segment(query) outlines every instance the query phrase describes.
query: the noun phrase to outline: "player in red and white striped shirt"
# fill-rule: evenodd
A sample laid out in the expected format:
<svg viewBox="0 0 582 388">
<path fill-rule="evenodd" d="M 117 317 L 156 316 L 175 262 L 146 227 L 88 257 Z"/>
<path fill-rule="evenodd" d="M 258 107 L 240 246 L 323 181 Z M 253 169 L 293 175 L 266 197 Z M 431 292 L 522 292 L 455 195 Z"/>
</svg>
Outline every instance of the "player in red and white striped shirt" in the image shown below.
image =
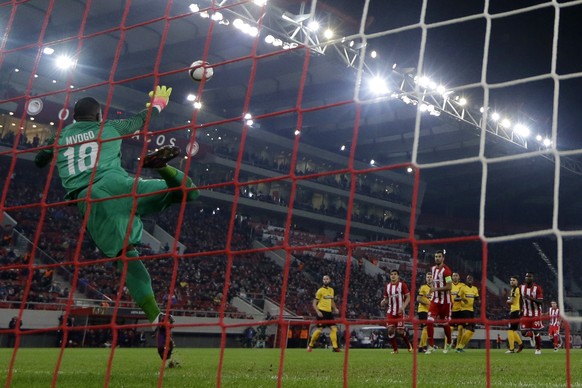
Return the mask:
<svg viewBox="0 0 582 388">
<path fill-rule="evenodd" d="M 387 321 L 388 337 L 391 341 L 393 349 L 392 354 L 398 354 L 398 348 L 396 338 L 396 334 L 402 337 L 408 348 L 411 353 L 413 349 L 404 326 L 404 317 L 406 309 L 410 302 L 410 293 L 406 283 L 399 280 L 399 272 L 393 269 L 390 273 L 390 281 L 384 287 L 384 297 L 381 302 L 381 306 L 386 307 L 387 311 L 386 320 Z"/>
<path fill-rule="evenodd" d="M 548 311 L 548 314 L 550 317 L 549 331 L 548 334 L 553 341 L 554 351 L 557 352 L 560 345 L 560 330 L 561 322 L 560 311 L 556 301 L 551 301 L 551 306 Z"/>
<path fill-rule="evenodd" d="M 525 278 L 525 284 L 520 285 L 520 290 L 522 305 L 522 316 L 520 324 L 522 332 L 525 332 L 525 336 L 530 338 L 530 343 L 536 348 L 535 353 L 537 355 L 541 355 L 541 338 L 540 333 L 543 328 L 542 317 L 543 291 L 541 287 L 534 282 L 534 272 L 527 272 Z"/>
<path fill-rule="evenodd" d="M 437 250 L 434 256 L 436 265 L 431 268 L 433 279 L 433 283 L 430 290 L 432 293 L 432 298 L 428 313 L 427 326 L 428 340 L 429 346 L 425 354 L 431 354 L 434 349 L 434 326 L 436 321 L 442 324 L 446 339 L 446 343 L 443 352 L 447 354 L 452 345 L 451 334 L 451 329 L 449 323 L 450 319 L 452 299 L 450 291 L 452 287 L 452 272 L 450 268 L 444 264 L 445 258 L 443 250 Z"/>
</svg>

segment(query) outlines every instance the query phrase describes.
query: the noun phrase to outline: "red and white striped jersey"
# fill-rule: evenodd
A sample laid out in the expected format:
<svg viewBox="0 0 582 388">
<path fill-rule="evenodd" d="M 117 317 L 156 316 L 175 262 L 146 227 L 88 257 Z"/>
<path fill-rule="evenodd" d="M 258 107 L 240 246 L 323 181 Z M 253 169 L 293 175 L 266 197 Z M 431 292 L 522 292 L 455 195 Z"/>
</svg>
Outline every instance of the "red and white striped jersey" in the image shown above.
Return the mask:
<svg viewBox="0 0 582 388">
<path fill-rule="evenodd" d="M 447 266 L 443 264 L 440 268 L 436 265 L 431 268 L 433 279 L 433 287 L 437 288 L 441 288 L 446 286 L 447 282 L 452 282 L 452 273 L 451 269 Z M 432 303 L 441 304 L 451 304 L 452 302 L 450 291 L 434 291 L 432 299 Z"/>
<path fill-rule="evenodd" d="M 530 287 L 523 283 L 520 287 L 520 290 L 522 302 L 522 316 L 527 317 L 542 317 L 542 305 L 534 302 L 529 298 L 538 299 L 543 299 L 542 288 L 538 285 L 534 283 Z"/>
<path fill-rule="evenodd" d="M 398 315 L 402 309 L 404 298 L 409 292 L 407 285 L 403 281 L 399 281 L 395 283 L 390 282 L 385 285 L 384 292 L 384 297 L 387 301 L 386 308 L 387 306 L 387 315 Z"/>
<path fill-rule="evenodd" d="M 555 308 L 555 309 L 550 307 L 549 310 L 550 322 L 550 326 L 560 326 L 561 322 L 559 308 Z"/>
</svg>

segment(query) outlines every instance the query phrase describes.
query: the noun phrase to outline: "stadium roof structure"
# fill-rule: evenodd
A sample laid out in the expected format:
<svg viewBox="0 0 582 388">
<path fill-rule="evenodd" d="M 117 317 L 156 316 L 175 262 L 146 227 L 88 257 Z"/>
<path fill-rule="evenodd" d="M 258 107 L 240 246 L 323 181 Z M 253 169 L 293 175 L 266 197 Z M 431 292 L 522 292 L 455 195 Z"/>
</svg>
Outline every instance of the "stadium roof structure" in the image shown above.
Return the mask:
<svg viewBox="0 0 582 388">
<path fill-rule="evenodd" d="M 517 218 L 532 213 L 528 220 L 543 218 L 545 223 L 551 222 L 555 169 L 552 155 L 540 155 L 528 159 L 512 160 L 513 156 L 540 149 L 513 135 L 479 129 L 483 89 L 473 86 L 459 91 L 477 98 L 464 108 L 437 95 L 414 89 L 415 67 L 399 67 L 399 58 L 382 56 L 373 63 L 367 56 L 373 48 L 385 48 L 393 42 L 393 35 L 374 36 L 366 41 L 361 40 L 358 15 L 349 15 L 332 2 L 321 2 L 315 11 L 297 1 L 272 1 L 262 6 L 253 1 L 241 2 L 226 0 L 214 3 L 207 1 L 171 3 L 144 0 L 132 2 L 127 10 L 123 2 L 93 2 L 88 10 L 83 2 L 53 3 L 49 19 L 45 19 L 49 3 L 33 1 L 18 4 L 6 43 L 0 80 L 4 92 L 0 110 L 11 111 L 24 108 L 25 100 L 12 97 L 22 95 L 30 87 L 29 96 L 44 99 L 46 108 L 38 117 L 54 121 L 68 97 L 70 102 L 87 95 L 111 102 L 110 117 L 141 111 L 147 93 L 155 83 L 171 85 L 174 89 L 164 124 L 189 128 L 189 122 L 206 127 L 218 127 L 242 133 L 245 114 L 251 113 L 254 123 L 248 130 L 249 140 L 271 134 L 292 140 L 299 136 L 299 147 L 306 145 L 348 157 L 354 143 L 354 159 L 365 164 L 373 160 L 378 167 L 410 163 L 414 155 L 418 164 L 430 164 L 420 175 L 428 184 L 425 202 L 432 212 L 458 215 L 470 213 L 478 218 L 480 191 L 484 161 L 478 153 L 484 133 L 484 158 L 501 158 L 488 166 L 487 200 L 492 215 Z M 579 162 L 574 155 L 561 180 L 569 187 L 560 190 L 560 199 L 567 208 L 565 216 L 582 211 L 577 203 Z M 214 77 L 203 84 L 189 80 L 187 71 L 192 62 L 202 58 L 214 66 Z M 319 19 L 337 25 L 336 36 L 326 40 L 305 26 L 313 10 Z M 390 93 L 376 96 L 365 86 L 378 74 L 385 76 Z M 61 55 L 70 55 L 75 63 L 74 71 L 55 69 L 55 61 Z M 424 102 L 443 112 L 439 116 L 417 111 Z M 8 6 L 0 10 L 1 25 L 6 26 L 10 18 Z M 203 107 L 196 111 L 187 97 L 193 93 Z M 413 147 L 418 114 L 420 116 L 418 149 Z M 264 41 L 267 35 L 274 37 L 271 43 Z M 280 47 L 272 44 L 278 39 L 282 41 Z M 52 54 L 43 53 L 46 48 L 54 50 Z M 415 62 L 403 57 L 402 63 Z"/>
</svg>

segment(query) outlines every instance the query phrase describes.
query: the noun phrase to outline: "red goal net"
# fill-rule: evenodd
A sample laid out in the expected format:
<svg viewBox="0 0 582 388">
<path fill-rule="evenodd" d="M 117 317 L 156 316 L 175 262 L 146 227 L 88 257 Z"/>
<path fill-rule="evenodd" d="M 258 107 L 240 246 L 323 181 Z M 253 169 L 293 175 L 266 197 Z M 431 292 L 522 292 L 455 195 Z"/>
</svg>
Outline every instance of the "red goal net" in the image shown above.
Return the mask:
<svg viewBox="0 0 582 388">
<path fill-rule="evenodd" d="M 571 366 L 581 340 L 582 285 L 576 259 L 581 240 L 578 203 L 582 140 L 577 130 L 576 93 L 580 85 L 574 37 L 581 6 L 575 1 L 482 2 L 281 0 L 67 2 L 30 0 L 0 2 L 0 224 L 0 333 L 5 361 L 0 365 L 6 386 L 75 384 L 67 380 L 96 360 L 103 386 L 123 384 L 125 376 L 153 366 L 159 374 L 145 377 L 158 386 L 188 384 L 167 368 L 179 368 L 193 385 L 361 386 L 362 382 L 391 381 L 398 385 L 475 383 L 485 386 L 554 383 L 571 387 L 581 373 Z M 545 376 L 504 370 L 504 353 L 523 353 L 516 369 L 530 367 L 549 357 L 555 368 Z M 52 348 L 35 369 L 25 366 L 35 348 Z M 452 368 L 465 356 L 468 371 L 439 377 L 438 368 Z M 389 367 L 378 375 L 365 366 L 380 360 Z M 237 353 L 238 348 L 262 349 L 254 353 Z M 80 381 L 96 382 L 81 373 Z"/>
</svg>

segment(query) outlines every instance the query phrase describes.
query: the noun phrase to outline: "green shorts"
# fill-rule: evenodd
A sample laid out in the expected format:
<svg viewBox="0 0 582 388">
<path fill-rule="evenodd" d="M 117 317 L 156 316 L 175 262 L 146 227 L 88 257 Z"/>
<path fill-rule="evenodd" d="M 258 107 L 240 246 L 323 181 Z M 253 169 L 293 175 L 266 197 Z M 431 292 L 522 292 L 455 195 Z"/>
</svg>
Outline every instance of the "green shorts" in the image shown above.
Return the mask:
<svg viewBox="0 0 582 388">
<path fill-rule="evenodd" d="M 131 195 L 134 189 L 135 178 L 124 175 L 114 171 L 93 184 L 91 194 L 91 200 L 106 199 L 100 201 L 92 201 L 90 207 L 90 214 L 87 223 L 87 229 L 98 248 L 108 257 L 117 257 L 125 245 L 141 243 L 143 225 L 140 216 L 161 211 L 173 204 L 180 201 L 175 199 L 172 192 L 158 193 L 154 192 L 169 189 L 164 179 L 139 179 L 135 191 L 136 195 L 154 193 L 148 196 L 140 196 L 135 198 Z M 87 207 L 87 201 L 78 202 L 78 207 L 84 217 Z M 88 187 L 80 192 L 77 197 L 81 199 L 87 195 Z M 132 222 L 128 239 L 126 243 L 130 219 Z M 111 199 L 107 198 L 126 194 L 127 196 Z M 132 219 L 134 205 L 136 205 L 135 214 Z"/>
</svg>

